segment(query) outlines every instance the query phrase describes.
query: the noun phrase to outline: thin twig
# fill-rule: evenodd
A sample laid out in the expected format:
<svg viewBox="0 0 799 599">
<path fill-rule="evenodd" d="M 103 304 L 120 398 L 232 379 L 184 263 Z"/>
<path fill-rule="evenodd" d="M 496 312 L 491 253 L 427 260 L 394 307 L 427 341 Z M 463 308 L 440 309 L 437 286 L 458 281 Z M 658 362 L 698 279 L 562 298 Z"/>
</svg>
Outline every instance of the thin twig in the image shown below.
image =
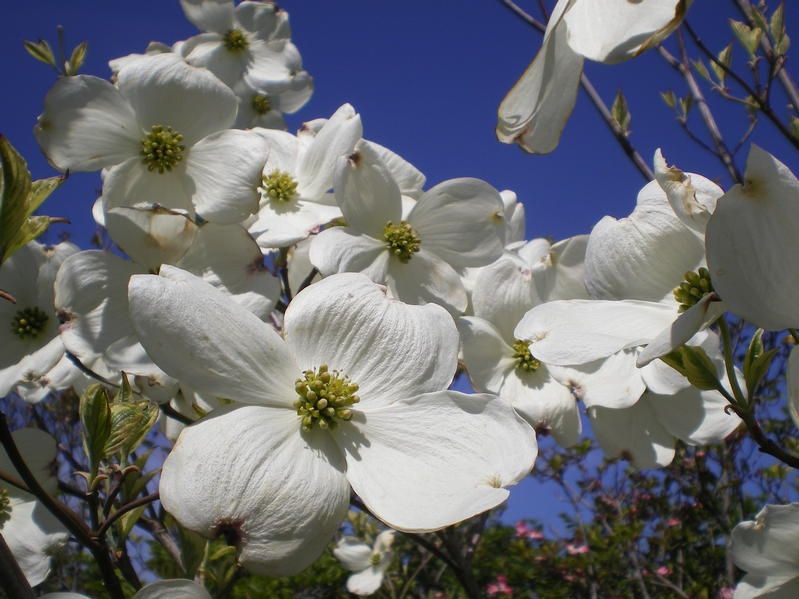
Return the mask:
<svg viewBox="0 0 799 599">
<path fill-rule="evenodd" d="M 105 520 L 99 529 L 96 534 L 98 538 L 102 538 L 105 534 L 110 526 L 125 514 L 136 508 L 143 506 L 158 500 L 160 493 L 156 492 L 128 503 L 121 507 Z"/>
<path fill-rule="evenodd" d="M 7 596 L 17 599 L 34 599 L 35 595 L 26 577 L 3 537 L 0 533 L 0 586 L 5 592 Z"/>
</svg>

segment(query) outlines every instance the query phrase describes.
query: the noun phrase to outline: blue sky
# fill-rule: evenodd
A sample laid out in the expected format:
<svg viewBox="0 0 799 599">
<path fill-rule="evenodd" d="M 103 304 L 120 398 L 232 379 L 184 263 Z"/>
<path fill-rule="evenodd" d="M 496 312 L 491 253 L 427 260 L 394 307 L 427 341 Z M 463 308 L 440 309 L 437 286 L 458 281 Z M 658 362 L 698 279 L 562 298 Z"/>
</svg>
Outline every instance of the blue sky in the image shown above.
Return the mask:
<svg viewBox="0 0 799 599">
<path fill-rule="evenodd" d="M 605 213 L 620 217 L 630 212 L 643 179 L 624 156 L 582 94 L 558 150 L 550 156 L 531 156 L 496 141 L 494 131 L 497 105 L 538 49 L 541 36 L 495 0 L 406 0 L 394 2 L 370 0 L 286 0 L 281 5 L 290 12 L 295 41 L 317 86 L 309 105 L 288 120 L 292 131 L 305 120 L 330 115 L 341 103 L 351 102 L 362 115 L 366 136 L 395 150 L 426 173 L 429 186 L 451 177 L 480 177 L 500 189 L 514 189 L 527 207 L 527 235 L 559 238 L 587 232 Z M 28 160 L 35 178 L 53 175 L 35 143 L 31 132 L 55 73 L 26 55 L 21 41 L 44 37 L 54 42 L 56 24 L 64 25 L 68 47 L 88 39 L 90 52 L 82 73 L 108 77 L 107 60 L 143 49 L 150 39 L 170 43 L 197 33 L 184 18 L 177 0 L 139 0 L 132 2 L 41 0 L 6 4 L 0 55 L 5 84 L 0 99 L 0 129 Z M 730 185 L 719 163 L 685 137 L 658 94 L 668 88 L 684 94 L 684 84 L 653 51 L 634 61 L 613 67 L 589 63 L 586 70 L 607 102 L 622 88 L 631 106 L 633 140 L 647 161 L 660 145 L 670 162 Z M 86 248 L 94 230 L 89 211 L 99 188 L 99 175 L 76 173 L 45 205 L 44 213 L 68 217 L 74 225 L 56 227 L 50 239 L 67 230 L 75 242 Z M 715 51 L 730 39 L 728 17 L 739 18 L 728 1 L 697 1 L 691 9 L 688 18 Z M 526 483 L 522 492 L 515 495 L 508 516 L 544 515 L 556 505 L 536 499 L 551 492 Z M 706 89 L 731 146 L 747 125 L 741 107 L 720 102 Z M 774 134 L 772 127 L 764 121 L 752 138 L 797 171 L 796 152 Z M 788 31 L 797 32 L 799 10 L 788 6 Z M 736 64 L 742 64 L 743 50 L 735 47 Z M 773 104 L 781 108 L 786 101 L 777 93 Z M 536 0 L 519 1 L 534 12 Z M 737 157 L 742 166 L 746 148 Z M 698 119 L 693 124 L 704 134 Z"/>
</svg>

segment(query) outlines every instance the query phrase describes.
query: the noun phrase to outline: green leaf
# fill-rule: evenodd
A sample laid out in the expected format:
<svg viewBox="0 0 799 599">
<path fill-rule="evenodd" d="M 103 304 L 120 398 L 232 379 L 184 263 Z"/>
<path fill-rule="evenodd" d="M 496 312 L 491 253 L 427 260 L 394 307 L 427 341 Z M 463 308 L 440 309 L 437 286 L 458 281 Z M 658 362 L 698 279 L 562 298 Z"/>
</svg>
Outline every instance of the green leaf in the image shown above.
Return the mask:
<svg viewBox="0 0 799 599">
<path fill-rule="evenodd" d="M 769 30 L 773 39 L 777 42 L 780 40 L 785 33 L 784 12 L 784 3 L 780 3 L 780 5 L 776 8 L 771 17 L 769 25 Z"/>
<path fill-rule="evenodd" d="M 751 28 L 742 22 L 731 20 L 730 22 L 733 33 L 752 59 L 755 58 L 763 31 L 760 27 Z"/>
<path fill-rule="evenodd" d="M 88 42 L 84 41 L 74 48 L 68 61 L 66 67 L 66 75 L 76 75 L 84 63 L 88 48 Z"/>
<path fill-rule="evenodd" d="M 674 92 L 670 90 L 659 93 L 664 102 L 669 108 L 674 109 L 676 105 L 677 100 L 676 96 Z"/>
<path fill-rule="evenodd" d="M 784 34 L 779 41 L 775 46 L 775 52 L 779 55 L 785 55 L 789 51 L 790 45 L 791 40 L 788 34 Z"/>
<path fill-rule="evenodd" d="M 108 454 L 119 452 L 126 456 L 136 449 L 157 420 L 160 411 L 157 405 L 146 399 L 136 400 L 126 376 L 123 372 L 123 381 L 120 389 L 111 405 L 111 431 L 106 443 L 105 450 Z"/>
<path fill-rule="evenodd" d="M 125 540 L 136 523 L 143 513 L 147 506 L 143 505 L 133 509 L 121 516 L 117 522 L 118 526 L 118 532 L 117 543 L 120 544 Z"/>
<path fill-rule="evenodd" d="M 722 388 L 718 376 L 716 366 L 701 347 L 683 346 L 660 358 L 662 361 L 687 378 L 694 387 L 701 390 L 718 390 Z"/>
<path fill-rule="evenodd" d="M 630 130 L 631 116 L 626 99 L 620 89 L 615 98 L 611 109 L 611 113 L 614 120 L 618 125 L 620 129 L 625 135 L 629 135 Z"/>
<path fill-rule="evenodd" d="M 721 50 L 717 56 L 718 62 L 728 69 L 730 68 L 732 56 L 732 44 L 728 44 L 725 48 Z M 715 62 L 711 62 L 710 65 L 720 85 L 723 87 L 725 83 L 727 71 L 721 66 Z"/>
<path fill-rule="evenodd" d="M 23 42 L 24 47 L 29 54 L 35 59 L 51 66 L 56 67 L 56 61 L 52 50 L 48 42 L 44 40 L 39 40 L 38 42 L 26 41 Z"/>
<path fill-rule="evenodd" d="M 81 423 L 83 427 L 84 445 L 89 460 L 92 480 L 96 477 L 100 461 L 105 457 L 106 453 L 104 449 L 111 430 L 111 414 L 107 392 L 100 384 L 90 385 L 81 398 L 79 410 Z"/>
<path fill-rule="evenodd" d="M 693 63 L 694 68 L 700 76 L 709 82 L 713 84 L 713 79 L 712 79 L 708 70 L 704 63 L 699 59 L 695 59 Z"/>
</svg>

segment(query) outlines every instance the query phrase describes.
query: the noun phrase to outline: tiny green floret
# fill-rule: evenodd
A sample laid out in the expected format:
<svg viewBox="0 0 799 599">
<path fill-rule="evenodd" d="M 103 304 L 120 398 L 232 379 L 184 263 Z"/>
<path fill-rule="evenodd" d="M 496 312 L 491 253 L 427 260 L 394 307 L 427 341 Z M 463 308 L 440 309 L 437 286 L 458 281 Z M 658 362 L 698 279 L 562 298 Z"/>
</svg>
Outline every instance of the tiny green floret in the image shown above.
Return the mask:
<svg viewBox="0 0 799 599">
<path fill-rule="evenodd" d="M 515 340 L 511 347 L 514 349 L 513 358 L 516 363 L 516 368 L 526 373 L 531 373 L 536 371 L 541 365 L 540 361 L 533 357 L 529 349 L 530 341 L 522 340 Z"/>
<path fill-rule="evenodd" d="M 406 263 L 410 260 L 414 253 L 420 251 L 421 241 L 418 235 L 408 222 L 403 220 L 398 224 L 394 225 L 392 221 L 388 221 L 384 228 L 384 239 L 390 253 L 398 258 L 401 262 Z"/>
<path fill-rule="evenodd" d="M 706 267 L 702 267 L 696 272 L 686 272 L 683 281 L 673 292 L 674 297 L 678 304 L 678 311 L 682 313 L 688 310 L 701 300 L 706 294 L 714 292 L 709 271 Z"/>
<path fill-rule="evenodd" d="M 370 564 L 375 567 L 379 565 L 382 560 L 382 557 L 379 552 L 373 552 L 370 557 Z"/>
<path fill-rule="evenodd" d="M 28 307 L 17 311 L 11 322 L 11 327 L 12 333 L 16 335 L 21 339 L 34 339 L 39 336 L 44 329 L 49 319 L 48 315 L 38 307 Z"/>
<path fill-rule="evenodd" d="M 257 114 L 262 115 L 267 114 L 272 108 L 271 101 L 269 97 L 263 94 L 255 94 L 252 98 L 251 105 L 253 109 Z"/>
<path fill-rule="evenodd" d="M 262 195 L 268 197 L 271 201 L 285 204 L 294 199 L 297 195 L 298 182 L 288 173 L 280 170 L 276 170 L 267 175 L 262 176 L 262 185 L 259 189 Z"/>
<path fill-rule="evenodd" d="M 144 163 L 149 171 L 157 171 L 161 174 L 170 170 L 182 160 L 185 146 L 181 144 L 183 136 L 170 127 L 161 125 L 153 125 L 150 130 L 141 141 L 142 148 L 141 153 Z"/>
<path fill-rule="evenodd" d="M 231 52 L 237 53 L 243 51 L 248 47 L 249 43 L 248 39 L 242 31 L 238 29 L 231 29 L 225 33 L 223 39 L 226 49 Z"/>
<path fill-rule="evenodd" d="M 297 413 L 300 417 L 303 431 L 309 431 L 317 425 L 320 429 L 326 430 L 334 428 L 339 420 L 347 421 L 351 419 L 353 414 L 351 407 L 361 400 L 356 393 L 359 388 L 357 384 L 351 382 L 348 377 L 337 371 L 330 372 L 327 365 L 323 364 L 316 369 L 304 371 L 303 376 L 295 381 L 295 390 L 299 397 L 294 403 Z"/>
</svg>

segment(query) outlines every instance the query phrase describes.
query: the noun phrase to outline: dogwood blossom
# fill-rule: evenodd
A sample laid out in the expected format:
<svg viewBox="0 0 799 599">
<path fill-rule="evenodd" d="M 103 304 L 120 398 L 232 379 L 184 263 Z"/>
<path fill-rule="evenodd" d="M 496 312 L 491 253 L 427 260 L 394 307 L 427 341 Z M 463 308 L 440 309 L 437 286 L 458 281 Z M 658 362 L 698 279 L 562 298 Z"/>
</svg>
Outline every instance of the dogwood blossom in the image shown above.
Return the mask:
<svg viewBox="0 0 799 599">
<path fill-rule="evenodd" d="M 64 356 L 64 346 L 58 335 L 58 320 L 54 303 L 54 282 L 58 269 L 67 257 L 77 252 L 78 248 L 67 241 L 54 246 L 45 246 L 34 241 L 21 248 L 0 267 L 0 287 L 16 298 L 16 304 L 0 300 L 0 320 L 3 324 L 0 330 L 0 398 L 15 390 L 25 399 L 32 402 L 40 401 L 50 389 L 48 374 Z"/>
<path fill-rule="evenodd" d="M 620 62 L 635 56 L 654 45 L 678 26 L 687 7 L 687 0 L 641 0 L 634 2 L 627 0 L 559 0 L 550 16 L 539 53 L 501 103 L 496 137 L 503 143 L 516 143 L 526 151 L 534 153 L 549 153 L 557 147 L 561 133 L 574 107 L 583 67 L 583 58 L 608 63 Z"/>
<path fill-rule="evenodd" d="M 4 504 L 4 518 L 0 527 L 0 532 L 31 586 L 39 585 L 49 575 L 52 555 L 67 542 L 68 535 L 63 525 L 31 494 L 9 483 L 0 480 L 0 499 Z M 57 480 L 51 473 L 51 466 L 57 455 L 56 441 L 49 435 L 38 429 L 24 428 L 13 432 L 12 436 L 29 469 L 47 492 L 53 494 L 57 493 Z M 19 474 L 3 448 L 0 452 L 0 470 L 18 478 Z"/>
<path fill-rule="evenodd" d="M 768 597 L 774 599 L 791 599 L 799 594 L 799 556 L 796 551 L 799 540 L 799 503 L 793 503 L 786 505 L 767 505 L 757 515 L 755 521 L 744 521 L 735 526 L 731 534 L 728 550 L 738 568 L 743 570 L 747 573 L 735 588 L 734 599 L 749 599 L 757 597 Z"/>
<path fill-rule="evenodd" d="M 351 486 L 370 511 L 394 529 L 419 532 L 442 528 L 500 504 L 508 495 L 506 488 L 529 472 L 536 455 L 532 429 L 505 402 L 495 397 L 445 391 L 456 371 L 458 334 L 450 315 L 439 306 L 409 306 L 386 297 L 385 290 L 359 273 L 331 276 L 297 294 L 285 312 L 284 337 L 210 286 L 178 268 L 162 267 L 160 275 L 133 276 L 129 292 L 133 324 L 150 357 L 166 372 L 206 395 L 234 400 L 234 404 L 185 429 L 162 467 L 160 494 L 163 505 L 182 525 L 208 536 L 223 535 L 239 549 L 239 562 L 253 572 L 272 575 L 296 573 L 315 560 L 330 540 L 348 509 Z"/>
<path fill-rule="evenodd" d="M 748 156 L 744 184 L 734 185 L 717 203 L 716 208 L 707 225 L 706 245 L 708 265 L 714 287 L 731 311 L 761 328 L 775 330 L 799 326 L 799 311 L 796 305 L 799 283 L 794 260 L 788 258 L 796 255 L 799 250 L 799 237 L 796 232 L 799 221 L 799 182 L 789 168 L 761 148 L 753 145 Z"/>
<path fill-rule="evenodd" d="M 256 211 L 258 204 L 258 182 L 267 152 L 265 139 L 253 132 L 228 129 L 235 121 L 238 101 L 231 90 L 206 70 L 189 66 L 174 54 L 164 53 L 138 58 L 119 70 L 117 86 L 96 77 L 83 75 L 60 78 L 45 98 L 45 109 L 35 128 L 37 140 L 52 163 L 61 170 L 88 171 L 107 168 L 103 184 L 103 196 L 106 207 L 159 205 L 184 210 L 191 215 L 197 212 L 206 220 L 228 224 L 237 223 Z"/>
<path fill-rule="evenodd" d="M 310 261 L 324 275 L 342 272 L 362 272 L 376 282 L 386 284 L 391 295 L 409 303 L 439 303 L 455 313 L 462 313 L 467 307 L 466 291 L 456 269 L 488 265 L 502 254 L 504 243 L 504 209 L 499 192 L 482 180 L 465 178 L 446 181 L 424 192 L 404 219 L 401 189 L 379 154 L 369 145 L 361 143 L 355 153 L 339 160 L 335 185 L 336 199 L 347 223 L 347 227 L 332 227 L 317 235 L 310 248 Z"/>
<path fill-rule="evenodd" d="M 193 581 L 181 579 L 166 579 L 147 584 L 134 594 L 130 599 L 211 599 L 211 596 L 205 588 Z M 83 594 L 67 592 L 58 592 L 42 595 L 41 599 L 93 599 Z"/>
<path fill-rule="evenodd" d="M 382 584 L 384 575 L 391 563 L 393 556 L 391 549 L 394 539 L 395 532 L 391 530 L 386 530 L 377 535 L 372 547 L 354 537 L 344 537 L 340 539 L 333 550 L 333 554 L 342 564 L 346 569 L 355 573 L 348 577 L 346 585 L 349 592 L 361 596 L 369 596 L 378 591 Z"/>
</svg>

